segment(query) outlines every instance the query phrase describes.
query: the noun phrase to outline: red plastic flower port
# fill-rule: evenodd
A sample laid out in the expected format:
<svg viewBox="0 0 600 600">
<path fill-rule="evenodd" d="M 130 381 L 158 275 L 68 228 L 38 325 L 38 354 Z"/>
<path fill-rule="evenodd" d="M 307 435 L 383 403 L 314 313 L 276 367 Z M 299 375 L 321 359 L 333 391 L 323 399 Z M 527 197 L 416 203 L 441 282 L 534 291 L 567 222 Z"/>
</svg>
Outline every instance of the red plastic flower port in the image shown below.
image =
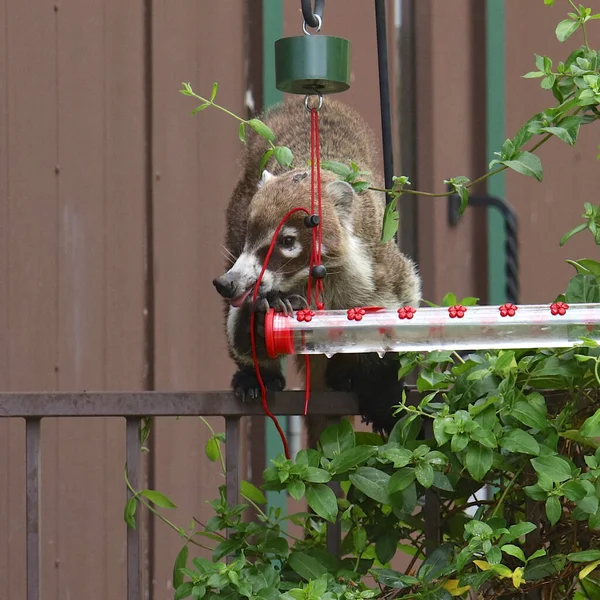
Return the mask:
<svg viewBox="0 0 600 600">
<path fill-rule="evenodd" d="M 569 305 L 563 302 L 555 302 L 557 303 L 553 303 L 550 307 L 551 314 L 555 316 L 558 315 L 565 315 L 569 307 Z"/>
<path fill-rule="evenodd" d="M 449 316 L 452 318 L 463 318 L 465 313 L 467 312 L 467 308 L 461 305 L 456 305 L 448 308 Z"/>
<path fill-rule="evenodd" d="M 514 317 L 518 308 L 517 306 L 511 303 L 507 303 L 499 307 L 500 315 L 502 317 Z"/>
<path fill-rule="evenodd" d="M 363 316 L 367 313 L 366 312 L 365 308 L 359 307 L 355 307 L 357 308 L 352 308 L 347 310 L 347 316 L 348 320 L 350 320 L 361 321 Z"/>
<path fill-rule="evenodd" d="M 314 311 L 310 309 L 301 309 L 297 311 L 296 316 L 297 320 L 300 322 L 304 321 L 305 322 L 310 322 L 315 315 Z"/>
<path fill-rule="evenodd" d="M 398 315 L 400 319 L 412 319 L 415 313 L 416 313 L 416 309 L 410 306 L 406 306 L 398 309 Z"/>
</svg>

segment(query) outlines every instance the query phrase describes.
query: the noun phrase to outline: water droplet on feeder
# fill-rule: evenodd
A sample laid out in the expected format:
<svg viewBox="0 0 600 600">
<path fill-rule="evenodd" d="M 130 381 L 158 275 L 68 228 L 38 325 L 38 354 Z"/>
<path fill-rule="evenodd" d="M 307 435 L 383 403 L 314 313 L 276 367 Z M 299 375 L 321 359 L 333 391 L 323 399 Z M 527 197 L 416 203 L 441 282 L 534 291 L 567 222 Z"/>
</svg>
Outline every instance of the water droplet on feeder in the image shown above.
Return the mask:
<svg viewBox="0 0 600 600">
<path fill-rule="evenodd" d="M 332 353 L 325 353 L 326 358 L 330 359 L 331 358 L 335 355 Z"/>
<path fill-rule="evenodd" d="M 377 353 L 380 359 L 383 359 L 385 355 L 385 352 L 384 351 L 381 351 L 377 352 Z"/>
</svg>

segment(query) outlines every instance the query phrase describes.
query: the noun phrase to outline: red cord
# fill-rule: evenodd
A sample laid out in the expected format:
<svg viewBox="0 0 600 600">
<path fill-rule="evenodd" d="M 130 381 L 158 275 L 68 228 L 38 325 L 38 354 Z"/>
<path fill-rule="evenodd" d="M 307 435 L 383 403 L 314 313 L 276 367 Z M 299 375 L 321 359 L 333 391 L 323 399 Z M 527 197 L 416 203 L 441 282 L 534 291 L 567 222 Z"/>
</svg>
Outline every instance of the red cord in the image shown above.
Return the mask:
<svg viewBox="0 0 600 600">
<path fill-rule="evenodd" d="M 311 209 L 310 213 L 305 208 L 299 207 L 290 210 L 281 220 L 274 233 L 259 276 L 255 285 L 253 296 L 253 303 L 257 299 L 258 291 L 280 231 L 283 226 L 292 214 L 301 211 L 309 214 L 315 214 L 315 175 L 316 175 L 319 224 L 312 230 L 312 246 L 310 259 L 307 292 L 307 300 L 310 308 L 312 297 L 312 272 L 313 266 L 321 264 L 322 250 L 322 202 L 320 164 L 320 143 L 318 125 L 318 112 L 314 107 L 311 111 Z M 281 438 L 286 458 L 290 459 L 289 448 L 285 435 L 277 419 L 268 408 L 266 388 L 260 372 L 256 349 L 255 330 L 255 314 L 252 310 L 250 320 L 250 330 L 252 357 L 258 382 L 261 390 L 261 401 L 264 412 L 273 422 Z M 306 372 L 304 413 L 306 417 L 310 395 L 310 363 L 309 356 L 305 355 Z M 320 299 L 324 292 L 323 279 L 317 279 L 315 286 L 315 305 L 318 310 L 324 310 L 324 302 Z"/>
</svg>

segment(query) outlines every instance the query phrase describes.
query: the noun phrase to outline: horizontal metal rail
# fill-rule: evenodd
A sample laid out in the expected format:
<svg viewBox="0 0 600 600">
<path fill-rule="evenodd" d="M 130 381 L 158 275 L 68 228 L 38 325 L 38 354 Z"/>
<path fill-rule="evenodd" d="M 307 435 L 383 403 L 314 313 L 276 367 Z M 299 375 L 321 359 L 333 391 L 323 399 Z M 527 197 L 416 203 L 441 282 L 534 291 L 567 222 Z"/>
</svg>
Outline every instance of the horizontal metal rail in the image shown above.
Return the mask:
<svg viewBox="0 0 600 600">
<path fill-rule="evenodd" d="M 41 447 L 41 420 L 46 417 L 122 417 L 126 419 L 126 454 L 128 477 L 135 490 L 141 485 L 141 452 L 140 429 L 143 417 L 189 416 L 219 416 L 225 418 L 226 443 L 226 478 L 228 503 L 238 504 L 240 479 L 239 464 L 240 438 L 240 418 L 244 416 L 265 416 L 260 403 L 241 403 L 229 392 L 24 392 L 0 393 L 0 418 L 24 418 L 26 422 L 26 508 L 27 600 L 41 600 L 40 571 L 41 475 L 40 451 Z M 342 416 L 358 414 L 358 399 L 351 394 L 323 392 L 311 394 L 309 413 L 327 417 L 328 424 L 338 421 Z M 143 600 L 140 537 L 140 529 L 127 528 L 127 600 Z M 302 415 L 304 408 L 304 391 L 287 391 L 269 395 L 269 407 L 274 414 L 283 416 Z M 340 524 L 328 524 L 327 542 L 330 552 L 336 553 L 339 549 L 341 535 Z"/>
</svg>

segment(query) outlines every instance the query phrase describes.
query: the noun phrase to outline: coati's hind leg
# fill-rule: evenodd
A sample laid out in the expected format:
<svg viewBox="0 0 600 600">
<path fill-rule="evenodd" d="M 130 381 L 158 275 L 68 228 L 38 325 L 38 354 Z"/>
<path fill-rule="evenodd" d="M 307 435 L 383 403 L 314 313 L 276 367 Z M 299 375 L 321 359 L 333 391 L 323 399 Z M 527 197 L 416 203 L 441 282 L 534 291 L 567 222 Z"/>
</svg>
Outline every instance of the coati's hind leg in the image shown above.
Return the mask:
<svg viewBox="0 0 600 600">
<path fill-rule="evenodd" d="M 359 403 L 359 411 L 365 423 L 370 424 L 375 432 L 389 434 L 398 419 L 393 416 L 394 407 L 401 402 L 404 386 L 403 382 L 398 380 L 398 364 L 397 355 L 393 353 L 380 358 L 377 354 L 336 355 L 330 359 L 326 373 L 326 385 L 336 391 L 351 391 L 358 395 Z"/>
<path fill-rule="evenodd" d="M 238 369 L 232 379 L 231 385 L 235 395 L 240 401 L 256 401 L 261 399 L 261 389 L 256 374 L 254 365 L 247 365 L 238 363 Z M 282 391 L 285 387 L 286 381 L 282 371 L 280 361 L 274 360 L 265 364 L 263 361 L 260 365 L 261 377 L 267 391 Z"/>
</svg>

